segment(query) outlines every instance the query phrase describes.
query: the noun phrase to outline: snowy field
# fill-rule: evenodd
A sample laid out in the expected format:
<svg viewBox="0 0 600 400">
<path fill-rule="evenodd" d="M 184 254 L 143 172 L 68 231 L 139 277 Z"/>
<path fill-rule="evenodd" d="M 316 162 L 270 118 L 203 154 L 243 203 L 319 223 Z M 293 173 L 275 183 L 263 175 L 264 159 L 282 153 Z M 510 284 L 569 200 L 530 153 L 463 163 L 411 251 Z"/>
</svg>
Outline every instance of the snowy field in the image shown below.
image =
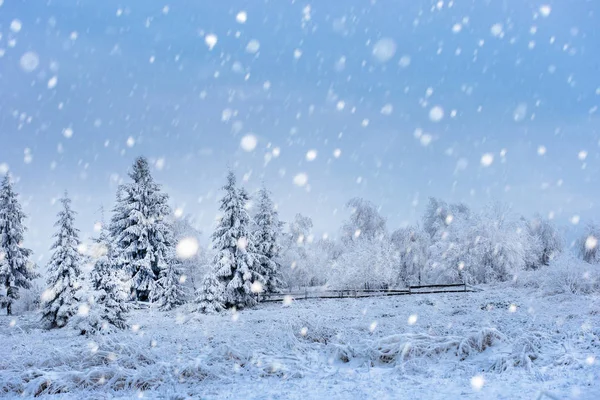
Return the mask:
<svg viewBox="0 0 600 400">
<path fill-rule="evenodd" d="M 254 309 L 216 315 L 197 315 L 182 308 L 169 312 L 138 310 L 131 314 L 132 329 L 107 336 L 84 337 L 69 329 L 39 330 L 36 314 L 0 318 L 3 355 L 0 359 L 0 394 L 7 397 L 74 398 L 210 398 L 304 399 L 327 398 L 344 399 L 387 398 L 550 399 L 600 399 L 600 299 L 596 296 L 565 294 L 548 295 L 539 289 L 500 284 L 478 293 L 421 295 L 359 299 L 343 299 L 296 301 L 288 306 L 278 303 L 262 304 Z"/>
</svg>

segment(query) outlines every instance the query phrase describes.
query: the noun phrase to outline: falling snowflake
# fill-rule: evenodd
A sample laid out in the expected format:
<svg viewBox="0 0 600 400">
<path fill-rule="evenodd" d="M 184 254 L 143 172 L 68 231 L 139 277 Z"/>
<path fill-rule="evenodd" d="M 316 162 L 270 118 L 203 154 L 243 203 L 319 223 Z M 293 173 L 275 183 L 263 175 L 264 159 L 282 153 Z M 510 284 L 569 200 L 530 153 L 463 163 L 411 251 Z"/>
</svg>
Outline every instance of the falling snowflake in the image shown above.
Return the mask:
<svg viewBox="0 0 600 400">
<path fill-rule="evenodd" d="M 246 52 L 253 54 L 258 52 L 260 48 L 260 43 L 258 40 L 254 39 L 253 39 L 249 41 L 246 46 Z"/>
<path fill-rule="evenodd" d="M 205 42 L 209 49 L 210 50 L 212 50 L 215 46 L 217 43 L 218 39 L 216 35 L 214 34 L 209 34 L 205 36 Z"/>
<path fill-rule="evenodd" d="M 485 383 L 483 376 L 479 375 L 472 377 L 470 381 L 471 385 L 474 390 L 478 391 L 482 389 Z"/>
<path fill-rule="evenodd" d="M 490 153 L 486 153 L 482 155 L 480 162 L 483 167 L 487 167 L 491 166 L 494 160 L 494 155 Z"/>
<path fill-rule="evenodd" d="M 56 87 L 58 80 L 57 76 L 52 76 L 48 81 L 47 85 L 48 89 L 52 89 Z"/>
<path fill-rule="evenodd" d="M 591 251 L 597 248 L 598 242 L 597 238 L 593 236 L 588 236 L 585 242 L 585 246 L 586 250 Z"/>
<path fill-rule="evenodd" d="M 544 156 L 546 154 L 547 150 L 545 146 L 541 145 L 540 145 L 537 150 L 537 154 L 541 156 Z"/>
<path fill-rule="evenodd" d="M 39 56 L 34 52 L 29 51 L 23 54 L 20 59 L 20 65 L 23 70 L 27 72 L 31 72 L 35 70 L 39 65 Z"/>
<path fill-rule="evenodd" d="M 74 132 L 73 133 L 73 129 L 69 127 L 70 128 L 65 128 L 62 133 L 63 133 L 63 136 L 68 139 L 72 137 Z"/>
<path fill-rule="evenodd" d="M 313 149 L 312 149 L 307 152 L 305 157 L 307 161 L 314 161 L 317 157 L 317 151 Z"/>
<path fill-rule="evenodd" d="M 308 181 L 308 175 L 305 173 L 298 173 L 298 174 L 294 176 L 293 181 L 294 184 L 300 187 L 302 187 L 306 185 Z"/>
<path fill-rule="evenodd" d="M 256 148 L 258 141 L 257 137 L 253 134 L 250 133 L 243 136 L 240 142 L 240 145 L 243 150 L 247 152 L 251 152 L 252 151 Z"/>
<path fill-rule="evenodd" d="M 544 17 L 548 17 L 551 13 L 551 6 L 546 4 L 541 6 L 540 5 L 539 10 L 540 14 Z"/>
<path fill-rule="evenodd" d="M 381 111 L 380 111 L 382 115 L 386 115 L 387 116 L 391 115 L 393 111 L 393 105 L 388 103 L 382 107 Z"/>
<path fill-rule="evenodd" d="M 492 26 L 490 29 L 491 34 L 495 37 L 501 37 L 503 34 L 503 26 L 501 23 L 497 23 L 493 25 Z"/>
<path fill-rule="evenodd" d="M 430 120 L 434 122 L 439 122 L 443 119 L 444 115 L 444 111 L 442 107 L 440 106 L 435 106 L 430 110 L 429 115 Z"/>
<path fill-rule="evenodd" d="M 407 68 L 411 63 L 411 57 L 407 55 L 403 55 L 400 59 L 398 65 L 402 68 Z"/>
<path fill-rule="evenodd" d="M 241 11 L 237 13 L 236 17 L 236 21 L 241 24 L 242 24 L 246 23 L 247 19 L 247 14 L 245 11 Z"/>
<path fill-rule="evenodd" d="M 10 25 L 10 30 L 15 33 L 17 33 L 21 31 L 22 27 L 22 23 L 20 20 L 16 19 L 13 19 Z"/>
<path fill-rule="evenodd" d="M 396 49 L 396 44 L 394 40 L 390 38 L 383 38 L 378 41 L 375 44 L 372 51 L 372 54 L 376 60 L 383 63 L 388 61 L 395 55 Z"/>
</svg>

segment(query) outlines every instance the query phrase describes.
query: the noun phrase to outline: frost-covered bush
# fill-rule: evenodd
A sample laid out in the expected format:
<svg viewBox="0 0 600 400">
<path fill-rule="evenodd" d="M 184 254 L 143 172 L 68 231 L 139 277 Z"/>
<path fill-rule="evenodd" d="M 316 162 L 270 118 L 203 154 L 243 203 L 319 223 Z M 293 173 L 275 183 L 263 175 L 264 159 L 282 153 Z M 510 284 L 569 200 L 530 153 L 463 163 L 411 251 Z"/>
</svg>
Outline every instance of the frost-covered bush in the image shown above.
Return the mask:
<svg viewBox="0 0 600 400">
<path fill-rule="evenodd" d="M 497 342 L 505 339 L 505 335 L 493 328 L 485 328 L 466 337 L 456 336 L 435 336 L 424 334 L 399 334 L 385 337 L 374 341 L 370 346 L 370 357 L 374 361 L 386 364 L 398 364 L 413 359 L 426 357 L 430 358 L 434 357 L 438 357 L 442 354 L 451 352 L 457 356 L 462 360 L 473 354 L 480 353 Z"/>
<path fill-rule="evenodd" d="M 194 219 L 188 214 L 179 218 L 173 216 L 171 224 L 172 225 L 175 242 L 179 244 L 184 240 L 190 243 L 198 245 L 198 250 L 193 254 L 177 255 L 177 260 L 180 264 L 181 273 L 185 276 L 185 281 L 183 285 L 186 293 L 192 296 L 199 287 L 203 278 L 209 270 L 209 258 L 208 249 L 200 248 L 199 244 L 201 240 L 202 233 L 195 225 Z"/>
<path fill-rule="evenodd" d="M 351 199 L 346 205 L 351 211 L 349 219 L 345 221 L 342 227 L 342 241 L 349 242 L 361 240 L 371 240 L 385 236 L 387 234 L 385 218 L 382 217 L 374 204 L 364 199 L 356 197 Z"/>
<path fill-rule="evenodd" d="M 398 284 L 401 280 L 400 276 L 396 273 L 395 268 L 398 264 L 398 252 L 390 242 L 391 241 L 385 239 L 377 239 L 363 240 L 354 242 L 349 249 L 333 262 L 329 271 L 328 286 L 337 289 L 359 289 L 370 288 L 375 289 L 384 288 Z"/>
<path fill-rule="evenodd" d="M 196 311 L 202 313 L 214 313 L 224 311 L 226 302 L 225 295 L 225 289 L 220 280 L 212 273 L 208 273 L 204 278 L 196 294 L 197 296 L 195 301 L 196 305 Z"/>
<path fill-rule="evenodd" d="M 551 263 L 550 267 L 544 270 L 544 273 L 539 276 L 541 280 L 540 288 L 547 294 L 560 294 L 564 293 L 579 294 L 596 294 L 600 293 L 600 270 L 597 265 L 592 265 L 570 255 L 564 255 Z"/>
<path fill-rule="evenodd" d="M 536 215 L 532 220 L 527 223 L 527 231 L 530 236 L 530 244 L 529 253 L 531 256 L 526 263 L 526 267 L 530 269 L 536 269 L 544 266 L 548 266 L 552 260 L 559 256 L 563 250 L 563 243 L 562 238 L 554 225 L 551 221 L 540 216 Z"/>
<path fill-rule="evenodd" d="M 580 256 L 585 262 L 592 264 L 600 264 L 600 252 L 598 246 L 598 242 L 600 239 L 600 226 L 593 223 L 589 223 L 582 237 L 578 240 L 577 244 L 577 248 Z"/>
<path fill-rule="evenodd" d="M 300 287 L 321 286 L 325 284 L 328 277 L 328 273 L 332 263 L 343 252 L 341 243 L 328 239 L 321 239 L 314 241 L 311 231 L 312 227 L 312 220 L 297 213 L 293 222 L 289 223 L 289 231 L 281 235 L 280 240 L 281 251 L 280 255 L 283 283 L 289 288 Z"/>
<path fill-rule="evenodd" d="M 488 208 L 481 213 L 474 213 L 470 212 L 460 205 L 453 208 L 459 211 L 457 215 L 447 213 L 444 220 L 445 228 L 441 225 L 440 221 L 426 214 L 424 223 L 430 227 L 429 231 L 434 233 L 429 251 L 431 257 L 428 270 L 428 280 L 438 282 L 464 282 L 475 284 L 510 280 L 517 272 L 525 269 L 532 245 L 531 238 L 522 222 L 513 217 L 506 208 L 496 205 Z"/>
<path fill-rule="evenodd" d="M 427 234 L 418 228 L 412 227 L 400 229 L 392 234 L 390 239 L 392 244 L 398 252 L 398 260 L 395 266 L 397 275 L 402 283 L 406 286 L 418 284 L 419 285 L 423 283 L 423 273 L 429 260 L 429 238 Z"/>
</svg>

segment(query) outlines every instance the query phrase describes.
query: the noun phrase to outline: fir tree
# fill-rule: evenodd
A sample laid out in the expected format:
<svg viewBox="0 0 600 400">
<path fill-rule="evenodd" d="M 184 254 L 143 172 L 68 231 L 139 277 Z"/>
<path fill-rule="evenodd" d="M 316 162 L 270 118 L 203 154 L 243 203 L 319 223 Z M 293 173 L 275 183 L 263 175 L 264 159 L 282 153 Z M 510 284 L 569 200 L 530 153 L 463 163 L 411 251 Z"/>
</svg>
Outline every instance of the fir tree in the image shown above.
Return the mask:
<svg viewBox="0 0 600 400">
<path fill-rule="evenodd" d="M 254 217 L 256 228 L 254 235 L 258 265 L 258 271 L 263 277 L 265 281 L 264 291 L 267 293 L 275 293 L 279 292 L 282 286 L 281 271 L 281 267 L 279 259 L 281 249 L 278 243 L 278 239 L 281 234 L 281 223 L 278 218 L 278 214 L 271 200 L 267 189 L 264 187 L 259 191 L 258 200 L 257 211 Z"/>
<path fill-rule="evenodd" d="M 31 282 L 38 276 L 33 270 L 34 264 L 29 261 L 32 251 L 21 246 L 24 238 L 24 233 L 26 229 L 23 225 L 23 221 L 26 217 L 22 210 L 17 198 L 17 194 L 13 190 L 8 173 L 4 178 L 0 190 L 0 283 L 6 290 L 6 296 L 3 302 L 6 306 L 8 315 L 12 315 L 12 305 L 14 301 L 19 298 L 19 288 L 27 289 L 31 288 Z"/>
<path fill-rule="evenodd" d="M 173 259 L 166 268 L 161 271 L 153 301 L 157 302 L 160 309 L 165 311 L 170 310 L 175 307 L 181 305 L 185 302 L 185 292 L 181 280 L 182 275 L 179 261 L 174 259 Z"/>
<path fill-rule="evenodd" d="M 79 313 L 74 319 L 74 324 L 82 334 L 90 334 L 98 332 L 109 332 L 112 326 L 121 329 L 127 328 L 126 319 L 126 314 L 128 310 L 126 289 L 124 288 L 122 271 L 115 267 L 112 248 L 107 230 L 102 219 L 99 237 L 93 239 L 90 255 L 92 257 L 93 267 L 89 277 L 89 281 L 87 297 L 87 304 L 83 304 L 87 312 Z"/>
<path fill-rule="evenodd" d="M 225 289 L 219 279 L 211 272 L 205 276 L 197 293 L 197 297 L 195 301 L 197 305 L 196 312 L 207 313 L 214 313 L 224 311 L 225 296 L 224 298 Z"/>
<path fill-rule="evenodd" d="M 54 251 L 48 264 L 49 277 L 47 281 L 48 288 L 43 295 L 43 319 L 47 324 L 49 328 L 62 327 L 66 325 L 69 320 L 77 311 L 77 304 L 81 297 L 81 267 L 83 263 L 83 258 L 78 249 L 80 242 L 78 229 L 74 227 L 74 218 L 76 213 L 71 208 L 71 202 L 66 193 L 61 200 L 63 208 L 58 214 L 58 220 L 55 224 L 59 231 L 53 236 L 57 239 L 51 249 Z"/>
<path fill-rule="evenodd" d="M 131 297 L 137 300 L 145 301 L 155 297 L 156 282 L 173 257 L 174 249 L 174 241 L 171 227 L 167 220 L 171 210 L 167 204 L 168 195 L 162 192 L 159 184 L 155 183 L 150 173 L 148 162 L 144 157 L 136 158 L 132 171 L 129 175 L 133 182 L 119 186 L 117 201 L 111 221 L 110 232 L 115 248 L 114 249 L 118 267 L 127 271 L 131 280 Z"/>
<path fill-rule="evenodd" d="M 264 279 L 256 270 L 254 250 L 254 246 L 249 228 L 250 219 L 245 207 L 249 199 L 248 195 L 245 190 L 237 188 L 234 174 L 230 171 L 227 178 L 227 184 L 223 187 L 225 194 L 221 201 L 220 209 L 222 216 L 215 231 L 212 236 L 213 246 L 216 252 L 213 264 L 215 274 L 224 287 L 225 292 L 224 297 L 226 307 L 239 307 L 250 306 L 256 303 L 252 291 L 252 284 L 256 282 L 264 285 Z"/>
</svg>

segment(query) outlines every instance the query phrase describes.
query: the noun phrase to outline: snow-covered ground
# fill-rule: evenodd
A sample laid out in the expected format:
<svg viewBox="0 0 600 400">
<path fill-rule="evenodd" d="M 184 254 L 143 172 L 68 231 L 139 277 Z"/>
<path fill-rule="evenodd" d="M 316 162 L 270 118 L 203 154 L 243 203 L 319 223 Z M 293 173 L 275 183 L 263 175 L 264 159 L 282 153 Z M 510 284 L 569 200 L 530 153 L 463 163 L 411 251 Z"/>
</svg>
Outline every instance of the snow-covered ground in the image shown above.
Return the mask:
<svg viewBox="0 0 600 400">
<path fill-rule="evenodd" d="M 0 316 L 0 396 L 15 397 L 62 393 L 55 398 L 142 398 L 313 399 L 417 398 L 520 399 L 600 399 L 600 301 L 599 297 L 569 294 L 545 295 L 539 289 L 500 284 L 478 293 L 440 294 L 374 298 L 295 301 L 289 306 L 278 303 L 264 304 L 235 314 L 205 315 L 190 314 L 185 307 L 167 313 L 154 310 L 136 310 L 129 315 L 132 329 L 107 336 L 84 337 L 69 329 L 46 331 L 38 328 L 38 316 L 31 313 L 15 317 Z"/>
</svg>

